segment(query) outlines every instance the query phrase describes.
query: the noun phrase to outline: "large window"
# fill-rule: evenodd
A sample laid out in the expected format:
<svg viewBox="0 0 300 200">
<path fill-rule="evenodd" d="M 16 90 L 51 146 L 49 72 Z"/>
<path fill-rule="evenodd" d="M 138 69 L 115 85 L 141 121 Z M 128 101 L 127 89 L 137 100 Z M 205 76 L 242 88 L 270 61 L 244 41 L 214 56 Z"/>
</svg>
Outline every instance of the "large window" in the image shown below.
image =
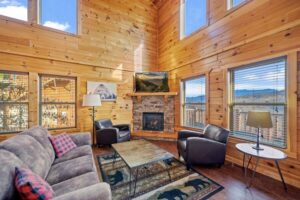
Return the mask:
<svg viewBox="0 0 300 200">
<path fill-rule="evenodd" d="M 272 118 L 273 128 L 269 129 L 261 129 L 261 142 L 265 144 L 283 148 L 287 147 L 287 114 L 286 108 L 287 104 L 286 91 L 286 58 L 278 58 L 245 66 L 231 70 L 231 85 L 230 124 L 233 136 L 252 141 L 256 140 L 257 129 L 246 125 L 247 112 L 256 110 L 261 111 L 270 111 Z"/>
<path fill-rule="evenodd" d="M 182 100 L 182 125 L 187 127 L 198 128 L 202 128 L 205 126 L 206 122 L 206 80 L 205 76 L 201 76 L 196 78 L 186 80 L 182 82 L 182 95 L 183 93 Z"/>
<path fill-rule="evenodd" d="M 68 128 L 72 128 L 76 127 L 76 78 L 46 75 L 40 75 L 40 124 L 44 127 L 51 129 Z"/>
<path fill-rule="evenodd" d="M 0 0 L 0 15 L 2 15 L 13 18 L 26 21 L 28 20 L 28 0 Z"/>
<path fill-rule="evenodd" d="M 0 133 L 7 133 L 18 132 L 28 128 L 28 74 L 23 73 L 5 72 L 0 72 Z"/>
<path fill-rule="evenodd" d="M 39 21 L 41 25 L 52 28 L 71 33 L 76 34 L 77 32 L 77 0 L 40 0 L 40 17 Z"/>
<path fill-rule="evenodd" d="M 206 25 L 207 25 L 207 0 L 181 0 L 180 13 L 181 11 L 180 23 L 181 33 L 180 37 L 183 38 L 188 36 L 202 27 Z"/>
<path fill-rule="evenodd" d="M 228 3 L 227 9 L 228 7 L 228 10 L 241 4 L 247 1 L 248 0 L 226 0 L 228 1 L 227 5 Z"/>
</svg>

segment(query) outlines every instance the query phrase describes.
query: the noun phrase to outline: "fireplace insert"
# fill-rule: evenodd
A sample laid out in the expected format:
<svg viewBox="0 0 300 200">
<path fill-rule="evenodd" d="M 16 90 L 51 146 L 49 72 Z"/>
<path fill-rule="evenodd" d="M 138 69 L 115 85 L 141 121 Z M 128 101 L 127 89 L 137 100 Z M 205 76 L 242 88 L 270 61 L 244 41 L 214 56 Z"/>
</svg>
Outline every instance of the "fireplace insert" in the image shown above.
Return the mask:
<svg viewBox="0 0 300 200">
<path fill-rule="evenodd" d="M 143 115 L 143 130 L 158 131 L 163 131 L 164 129 L 164 113 L 156 112 L 144 112 Z"/>
</svg>

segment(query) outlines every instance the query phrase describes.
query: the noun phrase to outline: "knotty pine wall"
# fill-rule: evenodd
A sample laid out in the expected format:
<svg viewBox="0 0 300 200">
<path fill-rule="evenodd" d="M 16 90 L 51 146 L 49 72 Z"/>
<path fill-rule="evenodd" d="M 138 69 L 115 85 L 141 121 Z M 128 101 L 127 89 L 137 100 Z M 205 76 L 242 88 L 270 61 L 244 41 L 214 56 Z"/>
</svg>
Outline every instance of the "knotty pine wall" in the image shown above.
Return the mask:
<svg viewBox="0 0 300 200">
<path fill-rule="evenodd" d="M 287 160 L 280 162 L 286 182 L 293 185 L 300 187 L 300 128 L 299 123 L 300 105 L 299 107 L 300 95 L 300 53 L 296 54 L 300 49 L 300 0 L 250 0 L 246 3 L 232 10 L 227 11 L 226 6 L 226 0 L 209 0 L 209 25 L 187 38 L 180 40 L 179 34 L 180 14 L 179 10 L 180 4 L 180 0 L 161 0 L 158 4 L 158 63 L 160 71 L 168 71 L 170 75 L 171 90 L 180 92 L 180 80 L 202 74 L 206 74 L 208 81 L 208 113 L 207 122 L 216 124 L 228 128 L 227 111 L 227 72 L 228 68 L 235 67 L 245 64 L 276 57 L 284 55 L 288 55 L 288 64 L 290 68 L 296 69 L 298 59 L 298 78 L 295 77 L 288 87 L 292 92 L 288 99 L 291 103 L 290 112 L 289 121 L 294 125 L 290 126 L 289 132 L 291 139 L 288 152 L 289 157 Z M 228 147 L 227 160 L 242 165 L 242 154 L 238 153 L 234 145 L 242 140 L 230 138 Z M 279 175 L 273 162 L 269 161 L 264 161 L 258 168 L 259 172 L 277 179 L 279 179 Z M 176 107 L 175 128 L 177 131 L 186 128 L 180 126 L 180 98 L 176 96 Z M 296 76 L 297 72 L 295 69 L 292 76 Z M 298 81 L 298 92 L 296 86 Z M 298 112 L 296 112 L 297 108 L 298 101 Z"/>
<path fill-rule="evenodd" d="M 30 77 L 29 110 L 29 125 L 30 127 L 38 124 L 38 74 L 50 74 L 77 77 L 78 94 L 77 103 L 77 128 L 70 130 L 60 130 L 69 132 L 78 131 L 92 131 L 92 122 L 90 117 L 88 108 L 81 106 L 83 94 L 86 94 L 86 81 L 98 81 L 113 82 L 117 83 L 117 93 L 118 97 L 116 102 L 105 102 L 97 110 L 96 118 L 110 118 L 116 123 L 130 123 L 132 116 L 132 102 L 131 98 L 126 96 L 127 93 L 131 93 L 133 89 L 133 74 L 137 71 L 149 71 L 149 67 L 157 67 L 157 10 L 151 0 L 79 0 L 79 31 L 78 35 L 69 34 L 26 22 L 20 21 L 0 16 L 0 70 L 6 70 L 28 72 Z M 12 135 L 0 135 L 0 139 L 4 139 Z"/>
</svg>

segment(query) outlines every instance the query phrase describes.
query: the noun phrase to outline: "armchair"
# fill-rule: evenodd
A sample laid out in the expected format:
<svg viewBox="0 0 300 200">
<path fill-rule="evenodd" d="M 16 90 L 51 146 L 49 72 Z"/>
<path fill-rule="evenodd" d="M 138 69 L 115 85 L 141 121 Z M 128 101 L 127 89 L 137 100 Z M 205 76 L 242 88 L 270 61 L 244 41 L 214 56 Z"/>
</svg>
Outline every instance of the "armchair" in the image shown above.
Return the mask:
<svg viewBox="0 0 300 200">
<path fill-rule="evenodd" d="M 192 131 L 183 130 L 178 132 L 177 149 L 178 149 L 179 157 L 182 156 L 186 163 L 188 169 L 193 165 L 201 164 L 206 165 L 216 165 L 220 166 L 224 164 L 226 151 L 226 147 L 229 134 L 229 131 L 221 127 L 214 125 L 209 124 L 204 129 L 203 133 Z"/>
<path fill-rule="evenodd" d="M 124 142 L 125 141 L 129 141 L 131 133 L 130 132 L 130 125 L 128 124 L 123 124 L 113 125 L 110 119 L 101 119 L 103 120 L 98 120 L 94 122 L 94 124 L 96 132 L 96 142 L 97 146 L 104 145 L 110 145 L 114 143 Z"/>
</svg>

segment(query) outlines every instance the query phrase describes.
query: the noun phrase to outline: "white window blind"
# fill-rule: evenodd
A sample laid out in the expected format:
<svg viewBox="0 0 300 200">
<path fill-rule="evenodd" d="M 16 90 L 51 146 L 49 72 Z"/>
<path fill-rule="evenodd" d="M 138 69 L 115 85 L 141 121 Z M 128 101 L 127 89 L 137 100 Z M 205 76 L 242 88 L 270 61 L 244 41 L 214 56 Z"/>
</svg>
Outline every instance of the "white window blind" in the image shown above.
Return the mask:
<svg viewBox="0 0 300 200">
<path fill-rule="evenodd" d="M 183 116 L 182 114 L 183 120 L 182 119 L 183 126 L 197 128 L 204 128 L 204 127 L 206 123 L 206 80 L 205 76 L 201 76 L 193 79 L 189 79 L 182 82 L 182 86 L 183 92 L 182 90 L 183 98 L 182 106 Z"/>
<path fill-rule="evenodd" d="M 28 128 L 28 74 L 24 73 L 12 72 L 6 72 L 0 71 L 0 133 L 9 133 L 18 132 L 24 130 Z"/>
<path fill-rule="evenodd" d="M 44 127 L 49 129 L 72 128 L 76 127 L 76 78 L 70 77 L 66 77 L 46 75 L 40 75 L 40 124 Z"/>
<path fill-rule="evenodd" d="M 247 116 L 247 112 L 256 110 L 261 111 L 270 111 L 272 118 L 273 128 L 269 129 L 262 129 L 260 141 L 265 144 L 282 148 L 287 148 L 287 123 L 286 108 L 287 104 L 286 97 L 286 57 L 279 58 L 270 60 L 248 65 L 231 70 L 231 99 L 230 112 L 231 122 L 230 124 L 233 136 L 251 141 L 255 141 L 257 129 L 246 125 Z"/>
</svg>

